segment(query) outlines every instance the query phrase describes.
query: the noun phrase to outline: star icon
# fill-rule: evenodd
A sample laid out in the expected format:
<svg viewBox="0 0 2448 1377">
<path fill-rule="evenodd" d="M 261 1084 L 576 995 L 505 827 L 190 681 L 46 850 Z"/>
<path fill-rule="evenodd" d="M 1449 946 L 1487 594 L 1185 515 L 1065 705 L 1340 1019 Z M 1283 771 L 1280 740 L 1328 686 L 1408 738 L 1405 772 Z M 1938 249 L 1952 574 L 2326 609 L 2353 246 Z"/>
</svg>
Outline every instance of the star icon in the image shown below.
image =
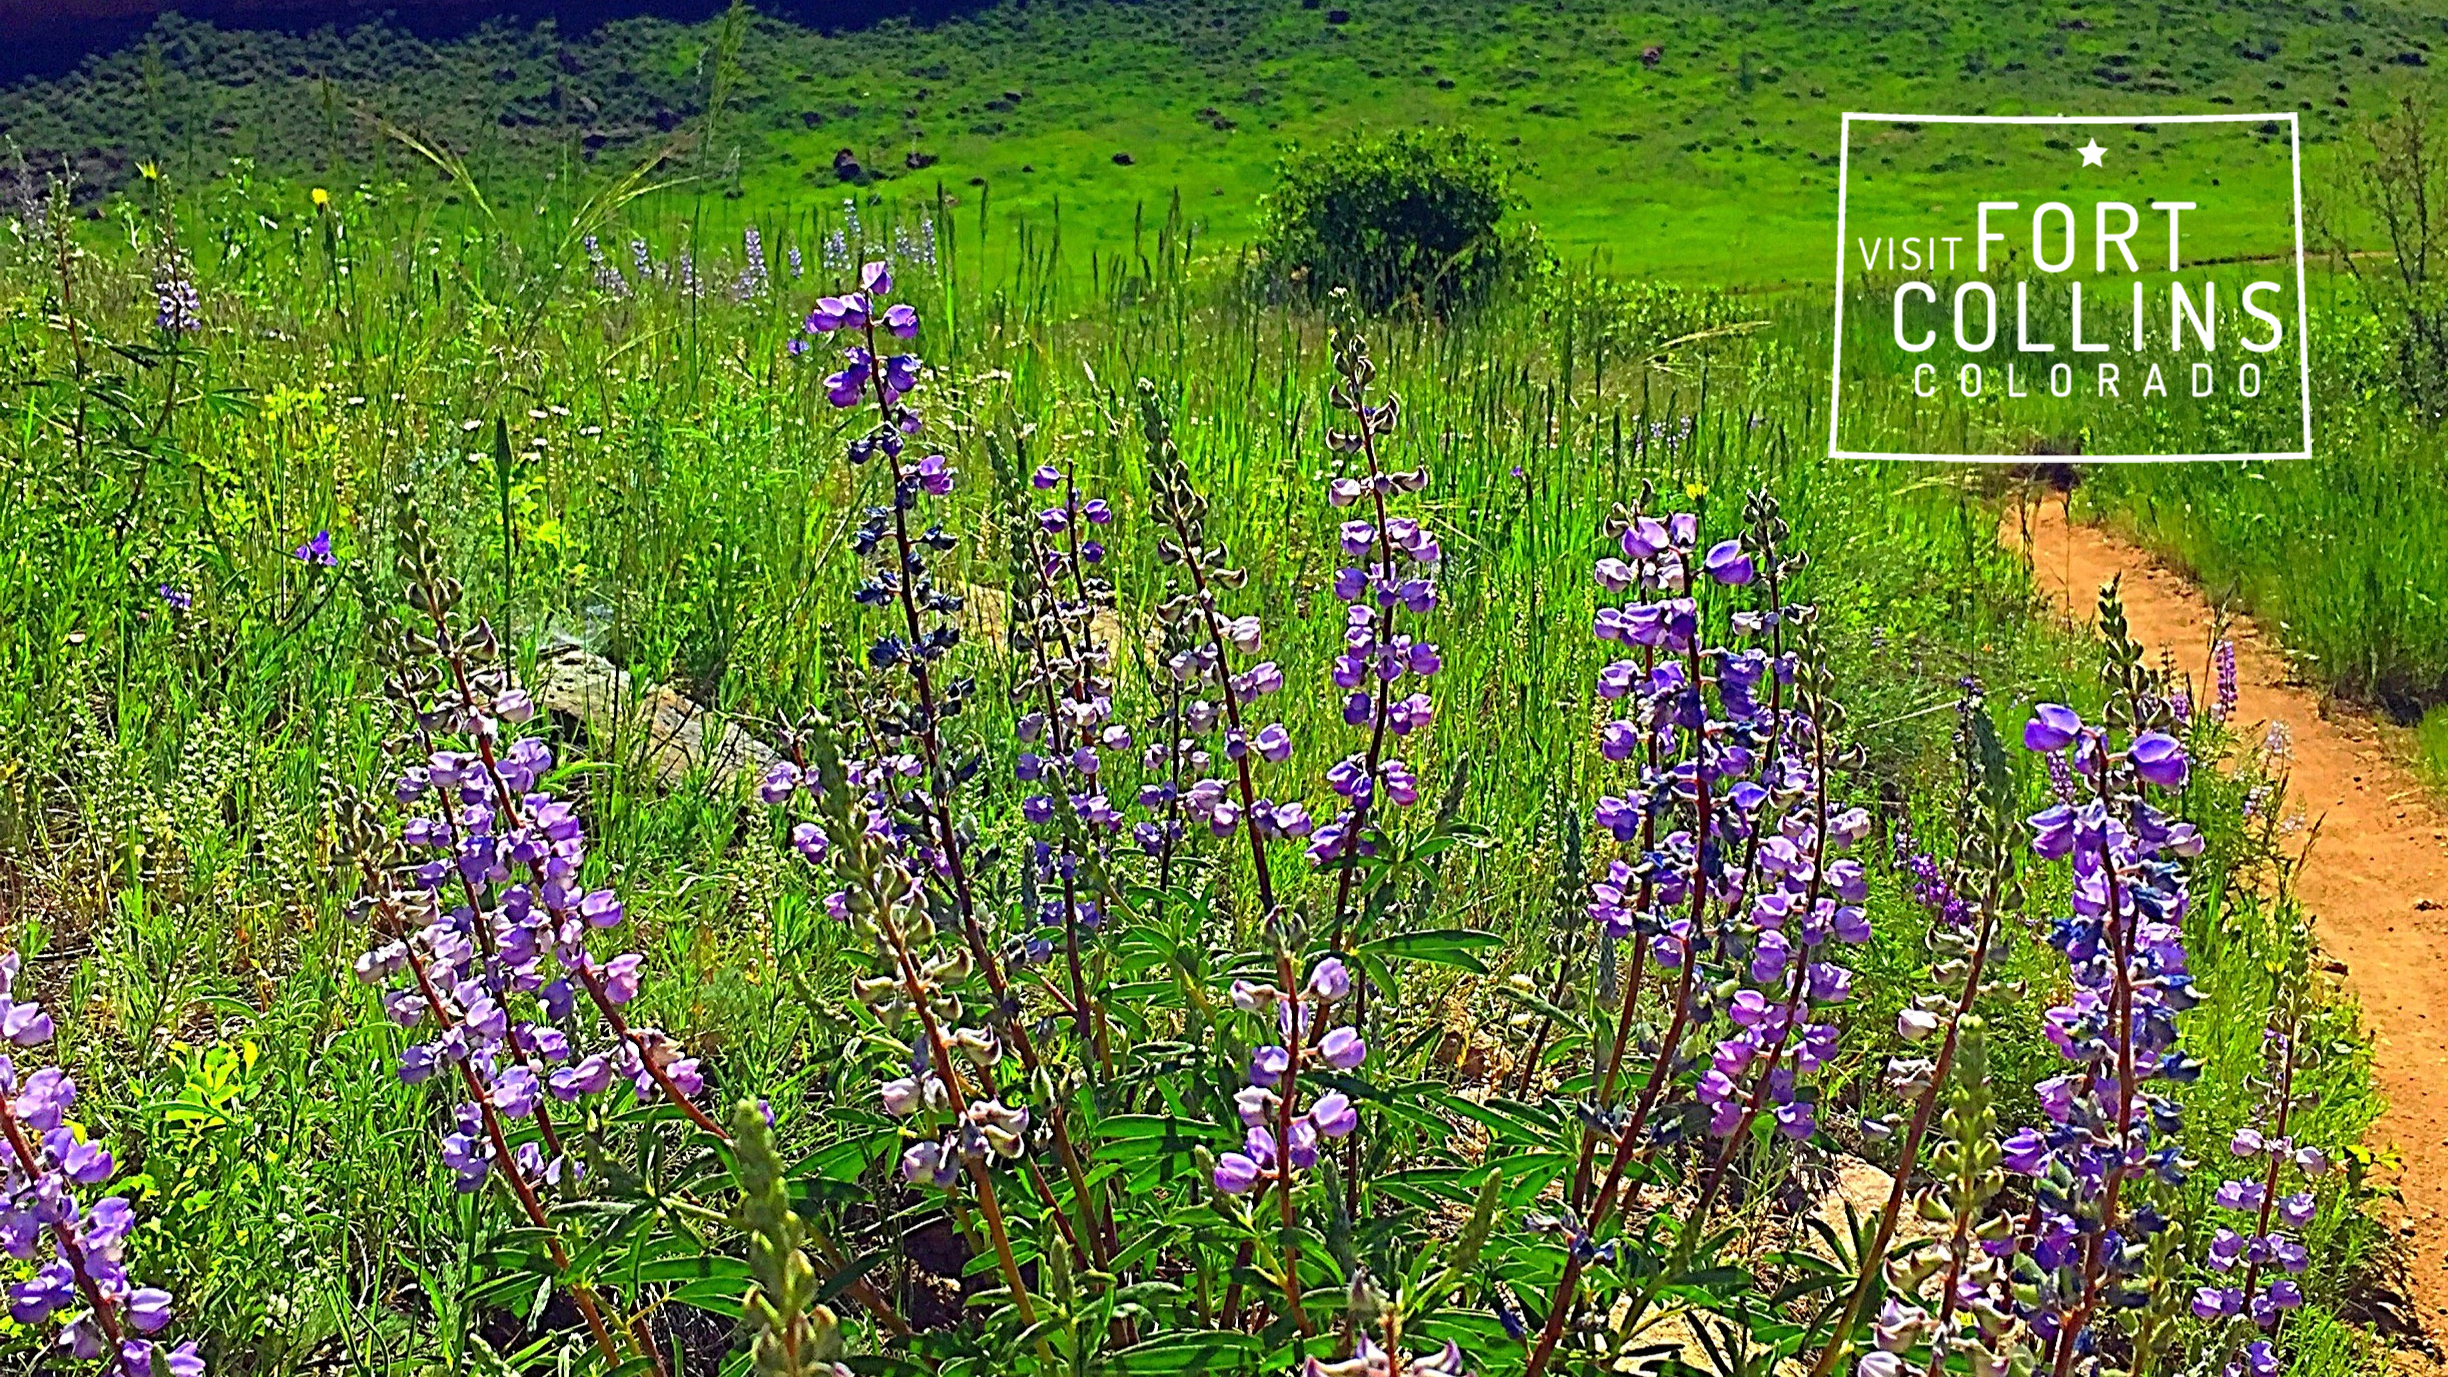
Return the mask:
<svg viewBox="0 0 2448 1377">
<path fill-rule="evenodd" d="M 2094 138 L 2076 150 L 2082 155 L 2082 166 L 2104 166 L 2102 159 L 2106 150 Z"/>
</svg>

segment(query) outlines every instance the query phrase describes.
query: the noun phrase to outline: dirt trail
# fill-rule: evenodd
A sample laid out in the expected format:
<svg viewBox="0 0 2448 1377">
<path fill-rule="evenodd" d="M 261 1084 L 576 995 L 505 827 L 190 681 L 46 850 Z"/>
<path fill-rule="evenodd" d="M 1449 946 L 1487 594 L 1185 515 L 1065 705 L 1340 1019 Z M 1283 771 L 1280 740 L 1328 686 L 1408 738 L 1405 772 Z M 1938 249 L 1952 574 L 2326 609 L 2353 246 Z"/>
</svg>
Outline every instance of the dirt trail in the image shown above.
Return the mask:
<svg viewBox="0 0 2448 1377">
<path fill-rule="evenodd" d="M 2402 1156 L 2403 1216 L 2390 1220 L 2406 1245 L 2407 1279 L 2420 1323 L 2435 1342 L 2448 1343 L 2448 1117 L 2448 843 L 2448 825 L 2419 781 L 2388 756 L 2373 724 L 2288 681 L 2286 662 L 2273 639 L 2240 617 L 2227 628 L 2237 646 L 2239 701 L 2235 722 L 2255 742 L 2268 722 L 2284 723 L 2293 743 L 2288 807 L 2301 809 L 2308 825 L 2294 835 L 2314 839 L 2296 886 L 2325 954 L 2341 963 L 2375 1041 L 2378 1081 L 2390 1107 L 2370 1136 L 2373 1146 L 2393 1145 Z M 2111 577 L 2123 575 L 2123 599 L 2134 636 L 2155 658 L 2163 649 L 2198 683 L 2204 683 L 2215 614 L 2194 586 L 2141 550 L 2091 527 L 2068 525 L 2062 507 L 2051 499 L 2032 511 L 2030 533 L 2036 583 L 2083 625 L 2095 622 L 2098 590 Z M 2021 521 L 2009 511 L 2004 534 L 2010 545 L 2023 542 Z"/>
</svg>

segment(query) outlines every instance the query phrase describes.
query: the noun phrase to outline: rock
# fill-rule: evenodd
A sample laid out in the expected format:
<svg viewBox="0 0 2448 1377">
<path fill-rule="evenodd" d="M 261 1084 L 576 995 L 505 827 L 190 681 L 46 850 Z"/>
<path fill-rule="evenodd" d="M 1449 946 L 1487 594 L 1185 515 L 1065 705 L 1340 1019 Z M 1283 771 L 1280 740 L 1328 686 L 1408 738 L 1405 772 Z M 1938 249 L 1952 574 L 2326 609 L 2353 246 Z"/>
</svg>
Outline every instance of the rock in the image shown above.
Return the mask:
<svg viewBox="0 0 2448 1377">
<path fill-rule="evenodd" d="M 667 685 L 638 686 L 632 676 L 600 656 L 566 643 L 547 648 L 539 657 L 532 697 L 546 710 L 581 723 L 596 744 L 617 760 L 645 769 L 661 789 L 677 788 L 692 776 L 701 775 L 719 792 L 756 783 L 779 758 L 769 746 Z"/>
<path fill-rule="evenodd" d="M 992 585 L 960 583 L 954 589 L 965 605 L 959 619 L 964 635 L 981 639 L 1000 653 L 1009 654 L 1012 650 L 1010 638 L 1010 597 L 1004 589 Z M 1099 607 L 1090 619 L 1093 635 L 1116 657 L 1109 671 L 1119 677 L 1133 669 L 1131 650 L 1122 622 L 1112 608 Z M 1141 642 L 1148 656 L 1156 657 L 1161 639 L 1151 631 Z"/>
<path fill-rule="evenodd" d="M 1134 163 L 1133 155 L 1127 152 L 1118 152 L 1112 155 L 1113 163 L 1120 166 L 1128 166 Z"/>
</svg>

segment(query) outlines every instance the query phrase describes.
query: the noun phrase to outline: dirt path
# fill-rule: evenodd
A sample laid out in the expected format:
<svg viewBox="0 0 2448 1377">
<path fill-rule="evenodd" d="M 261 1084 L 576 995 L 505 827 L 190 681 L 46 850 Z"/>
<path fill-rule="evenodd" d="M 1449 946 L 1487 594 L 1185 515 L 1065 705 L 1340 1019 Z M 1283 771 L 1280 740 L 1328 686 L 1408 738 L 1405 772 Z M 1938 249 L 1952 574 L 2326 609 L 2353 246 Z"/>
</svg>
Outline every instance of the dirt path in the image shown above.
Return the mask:
<svg viewBox="0 0 2448 1377">
<path fill-rule="evenodd" d="M 2448 1343 L 2448 1050 L 2448 824 L 2419 782 L 2387 755 L 2372 723 L 2323 703 L 2320 694 L 2288 683 L 2285 658 L 2257 626 L 2239 617 L 2228 628 L 2238 648 L 2238 728 L 2256 741 L 2268 722 L 2283 722 L 2294 742 L 2288 807 L 2302 809 L 2313 844 L 2296 886 L 2325 953 L 2342 963 L 2375 1041 L 2379 1084 L 2390 1106 L 2369 1140 L 2400 1152 L 2405 1212 L 2393 1222 L 2406 1245 L 2407 1278 L 2420 1322 L 2434 1342 Z M 2099 586 L 2119 574 L 2133 636 L 2154 655 L 2165 649 L 2180 669 L 2205 682 L 2214 613 L 2193 585 L 2144 552 L 2091 527 L 2067 525 L 2060 503 L 2051 498 L 2030 514 L 2035 581 L 2085 626 L 2094 621 Z M 2009 511 L 2005 533 L 2008 543 L 2022 542 L 2021 522 Z"/>
</svg>

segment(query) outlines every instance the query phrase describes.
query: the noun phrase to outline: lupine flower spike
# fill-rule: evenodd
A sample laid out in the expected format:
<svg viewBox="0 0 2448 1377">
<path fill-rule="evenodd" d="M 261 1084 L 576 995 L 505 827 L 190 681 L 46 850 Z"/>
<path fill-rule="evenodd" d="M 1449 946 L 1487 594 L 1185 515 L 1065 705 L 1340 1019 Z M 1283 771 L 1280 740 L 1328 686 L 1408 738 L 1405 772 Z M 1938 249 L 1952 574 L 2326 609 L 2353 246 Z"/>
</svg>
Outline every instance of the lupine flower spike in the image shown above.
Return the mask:
<svg viewBox="0 0 2448 1377">
<path fill-rule="evenodd" d="M 1345 648 L 1334 664 L 1331 683 L 1343 700 L 1344 722 L 1365 732 L 1363 748 L 1346 755 L 1327 771 L 1326 783 L 1345 803 L 1310 839 L 1309 860 L 1338 870 L 1331 938 L 1339 948 L 1346 942 L 1358 857 L 1374 853 L 1386 816 L 1379 802 L 1407 809 L 1420 797 L 1419 779 L 1397 752 L 1405 740 L 1434 721 L 1434 703 L 1425 686 L 1443 665 L 1438 645 L 1403 628 L 1403 617 L 1424 617 L 1438 605 L 1435 575 L 1443 555 L 1438 541 L 1414 514 L 1396 514 L 1388 499 L 1424 490 L 1428 477 L 1424 469 L 1394 470 L 1380 450 L 1399 428 L 1402 409 L 1399 396 L 1371 399 L 1376 370 L 1356 320 L 1347 313 L 1335 330 L 1332 402 L 1343 419 L 1327 430 L 1328 449 L 1346 456 L 1349 471 L 1328 481 L 1329 505 L 1351 513 L 1338 527 L 1339 555 L 1346 562 L 1333 581 L 1336 595 L 1346 605 Z"/>
<path fill-rule="evenodd" d="M 1617 1249 L 1601 1237 L 1615 1216 L 1631 1165 L 1678 1132 L 1685 1116 L 1656 1114 L 1681 1079 L 1686 1037 L 1710 1026 L 1722 986 L 1725 1025 L 1689 1090 L 1706 1131 L 1719 1139 L 1678 1248 L 1691 1248 L 1752 1122 L 1767 1116 L 1785 1141 L 1807 1140 L 1817 1129 L 1817 1106 L 1802 1080 L 1834 1057 L 1837 1031 L 1821 1014 L 1850 996 L 1851 976 L 1837 953 L 1867 938 L 1864 867 L 1843 854 L 1868 834 L 1868 814 L 1832 798 L 1828 779 L 1844 754 L 1828 740 L 1839 718 L 1815 639 L 1813 609 L 1786 596 L 1804 561 L 1782 549 L 1787 527 L 1764 493 L 1746 504 L 1744 534 L 1702 548 L 1698 514 L 1621 513 L 1607 528 L 1615 549 L 1593 571 L 1601 590 L 1629 598 L 1601 604 L 1594 630 L 1629 654 L 1600 670 L 1596 694 L 1611 710 L 1599 733 L 1600 754 L 1638 771 L 1626 792 L 1601 796 L 1593 820 L 1626 851 L 1592 887 L 1591 913 L 1610 940 L 1632 940 L 1634 969 L 1614 1047 L 1622 1057 L 1646 961 L 1673 973 L 1665 1028 L 1629 1110 L 1610 1104 L 1614 1063 L 1602 1068 L 1600 1102 L 1584 1109 L 1583 1164 L 1567 1197 L 1573 1213 L 1552 1223 L 1569 1241 L 1564 1270 L 1527 1363 L 1530 1377 L 1543 1373 L 1570 1318 L 1582 1272 Z M 1584 1193 L 1594 1149 L 1605 1143 L 1612 1161 L 1593 1195 Z M 1726 626 L 1729 644 L 1710 645 L 1708 628 Z"/>
<path fill-rule="evenodd" d="M 9 1314 L 17 1324 L 38 1329 L 59 1322 L 53 1343 L 64 1356 L 87 1362 L 103 1360 L 117 1377 L 203 1377 L 205 1365 L 193 1340 L 171 1347 L 156 1337 L 172 1322 L 172 1296 L 160 1288 L 137 1285 L 126 1268 L 126 1242 L 137 1220 L 128 1199 L 115 1194 L 81 1204 L 82 1189 L 104 1186 L 118 1171 L 113 1154 L 70 1117 L 78 1092 L 73 1079 L 55 1067 L 27 1069 L 0 1055 L 0 1247 L 33 1272 L 8 1290 Z M 53 1020 L 39 1003 L 14 999 L 22 958 L 11 952 L 0 956 L 0 1040 L 17 1050 L 41 1047 L 54 1036 Z"/>
<path fill-rule="evenodd" d="M 1021 747 L 1013 768 L 1024 791 L 1022 814 L 1039 834 L 1030 851 L 1037 930 L 1022 937 L 1021 960 L 1044 960 L 1059 940 L 1069 975 L 1075 1033 L 1111 1071 L 1111 1060 L 1100 1002 L 1091 995 L 1082 956 L 1082 935 L 1102 929 L 1115 887 L 1106 877 L 1106 844 L 1127 822 L 1110 798 L 1117 764 L 1127 762 L 1133 742 L 1129 727 L 1115 720 L 1110 666 L 1114 648 L 1105 642 L 1098 623 L 1113 605 L 1113 587 L 1097 572 L 1105 553 L 1098 536 L 1113 514 L 1104 500 L 1083 497 L 1075 475 L 1045 464 L 1028 477 L 1032 491 L 1059 493 L 1053 505 L 1039 509 L 1024 497 L 1012 515 L 1009 540 L 1013 557 L 1012 644 L 1026 659 L 1013 688 Z"/>
<path fill-rule="evenodd" d="M 1262 768 L 1288 761 L 1294 744 L 1282 722 L 1259 723 L 1260 702 L 1283 689 L 1284 677 L 1275 661 L 1262 659 L 1263 629 L 1255 615 L 1234 616 L 1220 596 L 1245 584 L 1247 571 L 1230 566 L 1228 552 L 1205 528 L 1206 499 L 1190 483 L 1154 384 L 1143 379 L 1139 385 L 1142 426 L 1148 449 L 1154 512 L 1166 529 L 1158 544 L 1158 558 L 1173 569 L 1158 616 L 1167 629 L 1168 656 L 1163 668 L 1181 699 L 1166 757 L 1170 764 L 1212 765 L 1214 753 L 1203 739 L 1220 732 L 1222 753 L 1231 766 L 1226 778 L 1206 776 L 1169 795 L 1162 787 L 1143 792 L 1140 801 L 1163 821 L 1175 817 L 1203 824 L 1219 840 L 1245 833 L 1262 913 L 1274 913 L 1278 896 L 1267 841 L 1309 836 L 1314 828 L 1306 807 L 1297 801 L 1279 803 L 1258 784 Z"/>
<path fill-rule="evenodd" d="M 2102 591 L 2099 620 L 2108 648 L 2109 706 L 2104 720 L 2090 723 L 2065 704 L 2040 703 L 2022 732 L 2027 750 L 2064 759 L 2083 796 L 2030 817 L 2033 851 L 2043 860 L 2071 863 L 2073 911 L 2054 922 L 2050 938 L 2070 962 L 2074 997 L 2044 1014 L 2044 1032 L 2074 1067 L 2036 1086 L 2047 1123 L 2015 1133 L 2003 1145 L 2007 1169 L 2034 1178 L 2035 1202 L 2016 1242 L 2015 1281 L 2021 1309 L 2063 1377 L 2092 1343 L 2089 1331 L 2107 1307 L 2146 1304 L 2143 1270 L 2169 1218 L 2150 1198 L 2181 1180 L 2178 1104 L 2148 1084 L 2191 1080 L 2200 1069 L 2177 1046 L 2175 1015 L 2198 1001 L 2187 973 L 2181 927 L 2188 903 L 2182 860 L 2200 853 L 2204 840 L 2194 828 L 2161 812 L 2151 800 L 2184 787 L 2190 766 L 2161 696 L 2128 633 L 2114 584 Z"/>
</svg>

